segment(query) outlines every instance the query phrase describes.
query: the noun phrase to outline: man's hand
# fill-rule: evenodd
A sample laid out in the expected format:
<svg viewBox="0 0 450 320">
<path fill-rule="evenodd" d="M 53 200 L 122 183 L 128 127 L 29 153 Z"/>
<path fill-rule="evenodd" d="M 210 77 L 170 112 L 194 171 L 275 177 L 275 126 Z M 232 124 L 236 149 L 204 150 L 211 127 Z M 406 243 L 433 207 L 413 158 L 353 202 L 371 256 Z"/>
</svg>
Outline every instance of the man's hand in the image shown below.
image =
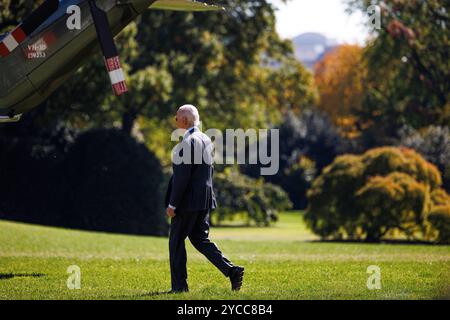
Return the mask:
<svg viewBox="0 0 450 320">
<path fill-rule="evenodd" d="M 175 210 L 169 207 L 168 207 L 166 211 L 167 216 L 171 218 L 174 218 L 176 216 L 175 211 Z"/>
</svg>

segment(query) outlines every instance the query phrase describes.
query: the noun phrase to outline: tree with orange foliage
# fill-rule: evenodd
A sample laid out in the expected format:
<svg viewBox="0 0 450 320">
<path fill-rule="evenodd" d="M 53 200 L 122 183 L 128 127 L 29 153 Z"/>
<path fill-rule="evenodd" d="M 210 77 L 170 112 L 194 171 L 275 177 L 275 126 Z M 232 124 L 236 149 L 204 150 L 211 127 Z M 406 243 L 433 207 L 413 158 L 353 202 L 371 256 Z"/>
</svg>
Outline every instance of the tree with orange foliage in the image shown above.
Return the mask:
<svg viewBox="0 0 450 320">
<path fill-rule="evenodd" d="M 366 72 L 366 68 L 362 61 L 363 50 L 360 46 L 354 45 L 342 45 L 325 55 L 324 59 L 315 65 L 315 80 L 319 90 L 320 100 L 318 107 L 329 115 L 333 121 L 341 130 L 344 135 L 350 138 L 356 137 L 359 135 L 357 111 L 361 109 L 363 97 L 363 82 Z"/>
</svg>

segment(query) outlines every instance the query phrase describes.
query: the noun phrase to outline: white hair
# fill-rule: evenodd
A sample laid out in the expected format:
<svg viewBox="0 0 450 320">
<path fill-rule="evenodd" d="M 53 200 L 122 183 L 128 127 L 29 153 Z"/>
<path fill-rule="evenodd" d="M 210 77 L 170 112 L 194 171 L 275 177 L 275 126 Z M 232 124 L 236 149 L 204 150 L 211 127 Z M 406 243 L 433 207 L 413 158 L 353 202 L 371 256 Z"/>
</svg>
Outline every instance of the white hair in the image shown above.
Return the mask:
<svg viewBox="0 0 450 320">
<path fill-rule="evenodd" d="M 188 105 L 184 105 L 179 108 L 179 111 L 182 111 L 186 116 L 191 126 L 199 126 L 200 124 L 200 118 L 198 110 L 195 106 L 187 104 Z"/>
</svg>

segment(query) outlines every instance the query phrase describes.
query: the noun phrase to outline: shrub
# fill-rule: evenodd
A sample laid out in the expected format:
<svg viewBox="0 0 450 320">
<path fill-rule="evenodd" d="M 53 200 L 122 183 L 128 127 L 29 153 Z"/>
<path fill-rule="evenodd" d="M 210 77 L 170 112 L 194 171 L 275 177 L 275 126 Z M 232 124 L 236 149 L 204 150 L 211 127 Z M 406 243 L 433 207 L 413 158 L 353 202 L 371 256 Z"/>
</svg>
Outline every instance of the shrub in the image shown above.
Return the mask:
<svg viewBox="0 0 450 320">
<path fill-rule="evenodd" d="M 437 230 L 436 242 L 445 243 L 447 244 L 450 243 L 450 204 L 445 206 L 434 206 L 430 214 L 429 220 L 434 229 Z"/>
<path fill-rule="evenodd" d="M 352 155 L 339 156 L 330 166 L 326 167 L 321 175 L 314 181 L 311 189 L 308 194 L 309 204 L 305 217 L 310 228 L 323 238 L 340 239 L 346 238 L 351 239 L 377 241 L 393 231 L 400 232 L 409 239 L 425 238 L 432 240 L 425 231 L 432 208 L 438 204 L 437 199 L 444 198 L 445 191 L 440 188 L 442 182 L 440 174 L 436 167 L 425 160 L 415 151 L 404 148 L 383 147 L 371 150 L 360 156 Z"/>
<path fill-rule="evenodd" d="M 306 222 L 312 230 L 323 238 L 330 238 L 339 239 L 344 236 L 344 229 L 351 238 L 356 237 L 355 233 L 358 229 L 354 226 L 358 215 L 358 209 L 354 200 L 354 195 L 355 190 L 361 183 L 359 178 L 362 174 L 363 170 L 363 165 L 358 156 L 349 155 L 345 155 L 336 158 L 333 164 L 325 168 L 322 174 L 314 180 L 311 188 L 308 192 L 308 197 L 309 205 L 305 215 Z"/>
<path fill-rule="evenodd" d="M 57 225 L 60 218 L 58 193 L 60 189 L 61 171 L 61 164 L 65 156 L 67 146 L 71 143 L 72 134 L 71 130 L 64 127 L 58 122 L 44 125 L 42 129 L 36 124 L 30 123 L 29 118 L 24 118 L 22 122 L 9 126 L 1 127 L 0 138 L 0 218 L 5 219 L 30 223 L 52 225 Z"/>
<path fill-rule="evenodd" d="M 444 190 L 440 189 L 436 190 L 431 194 L 432 206 L 431 212 L 428 219 L 431 225 L 433 233 L 432 234 L 432 238 L 441 243 L 450 243 L 450 196 Z"/>
<path fill-rule="evenodd" d="M 271 222 L 278 220 L 278 212 L 289 209 L 292 205 L 287 195 L 281 188 L 269 183 L 265 183 L 263 179 L 256 180 L 241 174 L 237 171 L 234 171 L 227 167 L 223 172 L 215 174 L 214 184 L 218 204 L 218 208 L 213 212 L 219 222 L 227 219 L 231 219 L 237 214 L 243 213 L 247 215 L 248 224 L 252 221 L 259 225 L 269 226 Z"/>
<path fill-rule="evenodd" d="M 403 173 L 395 172 L 385 177 L 379 176 L 369 179 L 364 187 L 356 192 L 356 200 L 361 211 L 358 222 L 366 236 L 367 240 L 379 240 L 390 230 L 397 228 L 404 232 L 411 239 L 417 231 L 421 232 L 420 228 L 423 224 L 426 212 L 429 210 L 429 200 L 426 185 L 420 183 L 410 176 Z"/>
<path fill-rule="evenodd" d="M 68 183 L 65 198 L 65 205 L 62 209 L 65 213 L 65 220 L 69 227 L 73 227 L 92 230 L 162 236 L 167 235 L 168 227 L 163 206 L 165 178 L 160 164 L 156 157 L 144 146 L 128 135 L 118 130 L 112 129 L 101 129 L 89 131 L 79 136 L 69 150 L 65 163 L 66 179 Z"/>
<path fill-rule="evenodd" d="M 433 126 L 429 126 L 424 132 L 419 132 L 409 127 L 402 128 L 399 133 L 400 137 L 398 143 L 400 145 L 415 149 L 425 157 L 429 161 L 438 167 L 442 174 L 444 188 L 448 191 L 450 191 L 450 127 Z"/>
</svg>

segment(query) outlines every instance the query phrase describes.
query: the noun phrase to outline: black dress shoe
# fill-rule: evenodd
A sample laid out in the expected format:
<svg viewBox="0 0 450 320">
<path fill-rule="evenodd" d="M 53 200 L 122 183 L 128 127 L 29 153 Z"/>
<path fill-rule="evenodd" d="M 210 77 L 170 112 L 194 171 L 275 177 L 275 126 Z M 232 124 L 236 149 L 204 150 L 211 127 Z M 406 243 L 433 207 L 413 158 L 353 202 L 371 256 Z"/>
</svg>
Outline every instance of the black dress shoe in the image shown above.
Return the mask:
<svg viewBox="0 0 450 320">
<path fill-rule="evenodd" d="M 243 281 L 244 272 L 244 268 L 242 267 L 236 266 L 231 269 L 229 276 L 231 282 L 232 290 L 234 291 L 238 291 L 241 289 Z"/>
</svg>

